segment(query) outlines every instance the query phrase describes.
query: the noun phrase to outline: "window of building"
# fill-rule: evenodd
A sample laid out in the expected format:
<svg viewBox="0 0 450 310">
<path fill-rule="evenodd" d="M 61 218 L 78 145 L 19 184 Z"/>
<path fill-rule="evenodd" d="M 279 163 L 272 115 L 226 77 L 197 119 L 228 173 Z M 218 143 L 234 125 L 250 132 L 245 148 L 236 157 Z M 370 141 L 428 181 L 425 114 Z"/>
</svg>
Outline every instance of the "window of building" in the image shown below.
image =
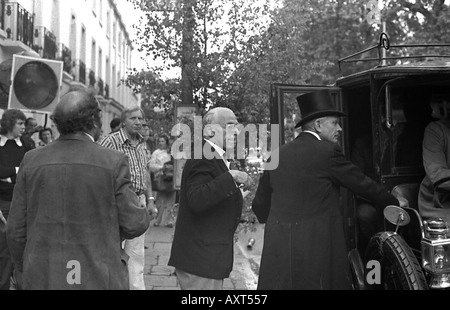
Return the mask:
<svg viewBox="0 0 450 310">
<path fill-rule="evenodd" d="M 79 82 L 84 83 L 82 84 L 86 83 L 86 39 L 87 41 L 86 34 L 86 30 L 83 24 L 82 26 L 81 33 L 80 52 L 79 72 Z"/>
<path fill-rule="evenodd" d="M 112 32 L 113 38 L 113 44 L 116 44 L 117 40 L 117 24 L 114 20 L 113 25 L 113 34 Z"/>
<path fill-rule="evenodd" d="M 94 39 L 92 42 L 91 59 L 91 68 L 95 73 L 96 69 L 96 52 L 97 54 L 96 47 L 96 43 Z"/>
<path fill-rule="evenodd" d="M 70 38 L 69 47 L 72 52 L 74 58 L 77 52 L 77 28 L 76 17 L 73 13 L 71 17 L 70 34 Z"/>
<path fill-rule="evenodd" d="M 116 97 L 117 86 L 116 73 L 116 67 L 114 64 L 112 67 L 112 78 L 111 93 L 113 97 Z"/>
<path fill-rule="evenodd" d="M 111 34 L 111 12 L 108 8 L 107 13 L 107 21 L 106 19 L 107 27 L 107 36 L 109 37 Z"/>
<path fill-rule="evenodd" d="M 80 51 L 80 59 L 84 62 L 85 62 L 86 56 L 86 30 L 84 26 L 82 24 L 81 34 Z"/>
<path fill-rule="evenodd" d="M 106 57 L 106 72 L 105 79 L 107 84 L 110 84 L 111 74 L 110 62 L 108 57 Z"/>
<path fill-rule="evenodd" d="M 119 32 L 118 47 L 118 52 L 120 56 L 122 53 L 122 32 Z"/>
<path fill-rule="evenodd" d="M 99 48 L 98 57 L 98 75 L 100 78 L 103 77 L 103 59 L 102 50 L 103 49 Z"/>
<path fill-rule="evenodd" d="M 96 15 L 97 17 L 98 12 L 97 9 L 98 3 L 97 3 L 98 1 L 97 0 L 93 0 L 92 3 L 92 11 L 95 17 Z"/>
</svg>

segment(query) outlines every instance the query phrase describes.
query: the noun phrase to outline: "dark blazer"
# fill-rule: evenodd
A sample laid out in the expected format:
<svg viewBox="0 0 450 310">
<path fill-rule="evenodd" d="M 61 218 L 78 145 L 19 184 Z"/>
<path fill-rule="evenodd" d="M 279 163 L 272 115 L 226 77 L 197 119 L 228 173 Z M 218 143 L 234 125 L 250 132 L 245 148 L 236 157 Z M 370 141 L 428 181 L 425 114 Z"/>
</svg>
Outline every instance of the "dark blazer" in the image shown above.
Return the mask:
<svg viewBox="0 0 450 310">
<path fill-rule="evenodd" d="M 84 133 L 64 137 L 45 147 L 28 152 L 25 156 L 18 175 L 7 225 L 7 239 L 14 264 L 18 271 L 23 271 L 23 289 L 61 289 L 65 290 L 78 289 L 111 289 L 129 289 L 128 271 L 123 259 L 121 248 L 121 238 L 132 239 L 146 233 L 150 220 L 147 210 L 140 207 L 138 199 L 131 186 L 128 159 L 124 154 L 103 147 L 93 142 Z M 76 266 L 73 262 L 79 262 L 80 283 L 71 285 L 66 279 L 75 279 Z"/>
<path fill-rule="evenodd" d="M 272 171 L 265 171 L 260 181 L 252 206 L 259 221 L 266 224 L 264 244 L 259 275 L 258 289 L 351 289 L 351 279 L 343 227 L 344 223 L 340 208 L 340 185 L 347 188 L 381 207 L 388 205 L 398 205 L 398 200 L 369 178 L 364 175 L 359 168 L 346 159 L 340 147 L 336 144 L 319 140 L 311 134 L 302 132 L 297 139 L 281 147 L 278 168 Z"/>
<path fill-rule="evenodd" d="M 227 278 L 232 270 L 234 255 L 234 234 L 241 218 L 243 199 L 241 192 L 237 187 L 223 160 L 215 158 L 211 160 L 204 159 L 191 159 L 186 162 L 182 175 L 180 197 L 180 203 L 169 264 L 185 272 L 209 279 L 222 279 Z"/>
</svg>

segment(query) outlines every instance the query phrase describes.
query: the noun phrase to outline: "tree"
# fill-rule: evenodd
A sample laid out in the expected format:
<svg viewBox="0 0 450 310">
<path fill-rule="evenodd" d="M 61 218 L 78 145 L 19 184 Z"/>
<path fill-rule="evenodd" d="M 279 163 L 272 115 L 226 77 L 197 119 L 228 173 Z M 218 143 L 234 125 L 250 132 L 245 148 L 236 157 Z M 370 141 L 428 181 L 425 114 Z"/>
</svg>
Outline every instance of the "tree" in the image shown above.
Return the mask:
<svg viewBox="0 0 450 310">
<path fill-rule="evenodd" d="M 274 83 L 326 85 L 331 84 L 341 75 L 346 73 L 340 72 L 337 63 L 338 59 L 376 43 L 375 31 L 365 21 L 366 12 L 363 4 L 355 0 L 347 1 L 313 0 L 305 1 L 285 0 L 280 7 L 265 12 L 271 22 L 265 26 L 255 24 L 253 31 L 254 35 L 249 37 L 246 42 L 244 36 L 250 26 L 240 23 L 232 23 L 231 28 L 231 39 L 225 50 L 229 62 L 236 63 L 236 68 L 224 88 L 222 100 L 223 104 L 238 112 L 242 121 L 252 123 L 268 123 L 270 86 Z M 232 16 L 252 16 L 252 14 L 242 14 L 246 10 L 250 13 L 252 4 L 242 0 L 236 2 L 231 11 Z M 345 66 L 346 72 L 363 67 L 360 63 Z M 245 42 L 243 48 L 235 42 Z M 298 109 L 298 106 L 291 106 L 290 109 Z"/>
<path fill-rule="evenodd" d="M 140 23 L 144 26 L 138 28 L 138 43 L 140 51 L 146 51 L 148 57 L 152 57 L 155 64 L 162 63 L 153 67 L 154 72 L 161 75 L 165 70 L 175 67 L 183 68 L 183 74 L 181 82 L 182 95 L 180 99 L 185 103 L 190 101 L 197 105 L 202 112 L 213 101 L 204 99 L 210 94 L 214 97 L 216 81 L 223 76 L 222 68 L 223 68 L 217 47 L 219 46 L 224 34 L 220 27 L 224 3 L 211 0 L 177 0 L 170 5 L 162 6 L 157 4 L 162 0 L 149 0 L 145 1 L 129 0 L 143 9 L 148 14 Z"/>
<path fill-rule="evenodd" d="M 141 105 L 145 113 L 146 119 L 150 120 L 149 127 L 156 133 L 161 133 L 170 134 L 173 124 L 173 119 L 175 103 L 179 101 L 180 95 L 179 80 L 174 79 L 166 80 L 162 80 L 157 74 L 152 71 L 141 71 L 133 70 L 126 81 L 127 85 L 132 88 L 134 92 L 141 95 Z"/>
<path fill-rule="evenodd" d="M 425 43 L 450 42 L 450 34 L 448 31 L 448 25 L 450 21 L 450 14 L 449 5 L 445 4 L 446 0 L 399 0 L 397 1 L 387 0 L 385 6 L 383 15 L 385 20 L 388 21 L 388 30 L 395 29 L 395 34 L 398 34 L 398 41 L 404 41 Z"/>
</svg>

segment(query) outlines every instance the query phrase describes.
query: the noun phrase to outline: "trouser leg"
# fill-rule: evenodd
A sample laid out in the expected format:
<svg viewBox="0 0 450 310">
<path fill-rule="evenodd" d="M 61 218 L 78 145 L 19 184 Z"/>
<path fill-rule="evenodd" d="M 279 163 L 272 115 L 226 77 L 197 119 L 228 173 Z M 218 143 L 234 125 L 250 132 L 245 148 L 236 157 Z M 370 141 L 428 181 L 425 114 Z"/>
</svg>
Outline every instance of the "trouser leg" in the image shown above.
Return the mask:
<svg viewBox="0 0 450 310">
<path fill-rule="evenodd" d="M 0 230 L 0 290 L 10 290 L 10 279 L 12 274 L 13 268 L 11 257 L 7 243 L 6 234 L 6 230 Z M 9 209 L 2 209 L 1 210 L 6 221 L 8 217 Z M 3 201 L 2 205 L 6 203 Z"/>
</svg>

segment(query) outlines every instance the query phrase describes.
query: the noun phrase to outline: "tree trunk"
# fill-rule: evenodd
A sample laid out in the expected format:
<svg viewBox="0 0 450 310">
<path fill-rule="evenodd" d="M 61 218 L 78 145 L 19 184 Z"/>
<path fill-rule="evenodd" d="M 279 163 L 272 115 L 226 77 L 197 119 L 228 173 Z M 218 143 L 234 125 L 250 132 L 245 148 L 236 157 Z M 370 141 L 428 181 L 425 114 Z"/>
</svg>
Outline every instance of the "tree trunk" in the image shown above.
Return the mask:
<svg viewBox="0 0 450 310">
<path fill-rule="evenodd" d="M 183 17 L 182 50 L 181 64 L 182 68 L 181 89 L 181 105 L 193 105 L 193 85 L 192 81 L 193 73 L 193 69 L 195 65 L 194 60 L 193 53 L 194 39 L 195 21 L 195 17 L 193 11 L 196 4 L 196 0 L 183 0 Z"/>
</svg>

